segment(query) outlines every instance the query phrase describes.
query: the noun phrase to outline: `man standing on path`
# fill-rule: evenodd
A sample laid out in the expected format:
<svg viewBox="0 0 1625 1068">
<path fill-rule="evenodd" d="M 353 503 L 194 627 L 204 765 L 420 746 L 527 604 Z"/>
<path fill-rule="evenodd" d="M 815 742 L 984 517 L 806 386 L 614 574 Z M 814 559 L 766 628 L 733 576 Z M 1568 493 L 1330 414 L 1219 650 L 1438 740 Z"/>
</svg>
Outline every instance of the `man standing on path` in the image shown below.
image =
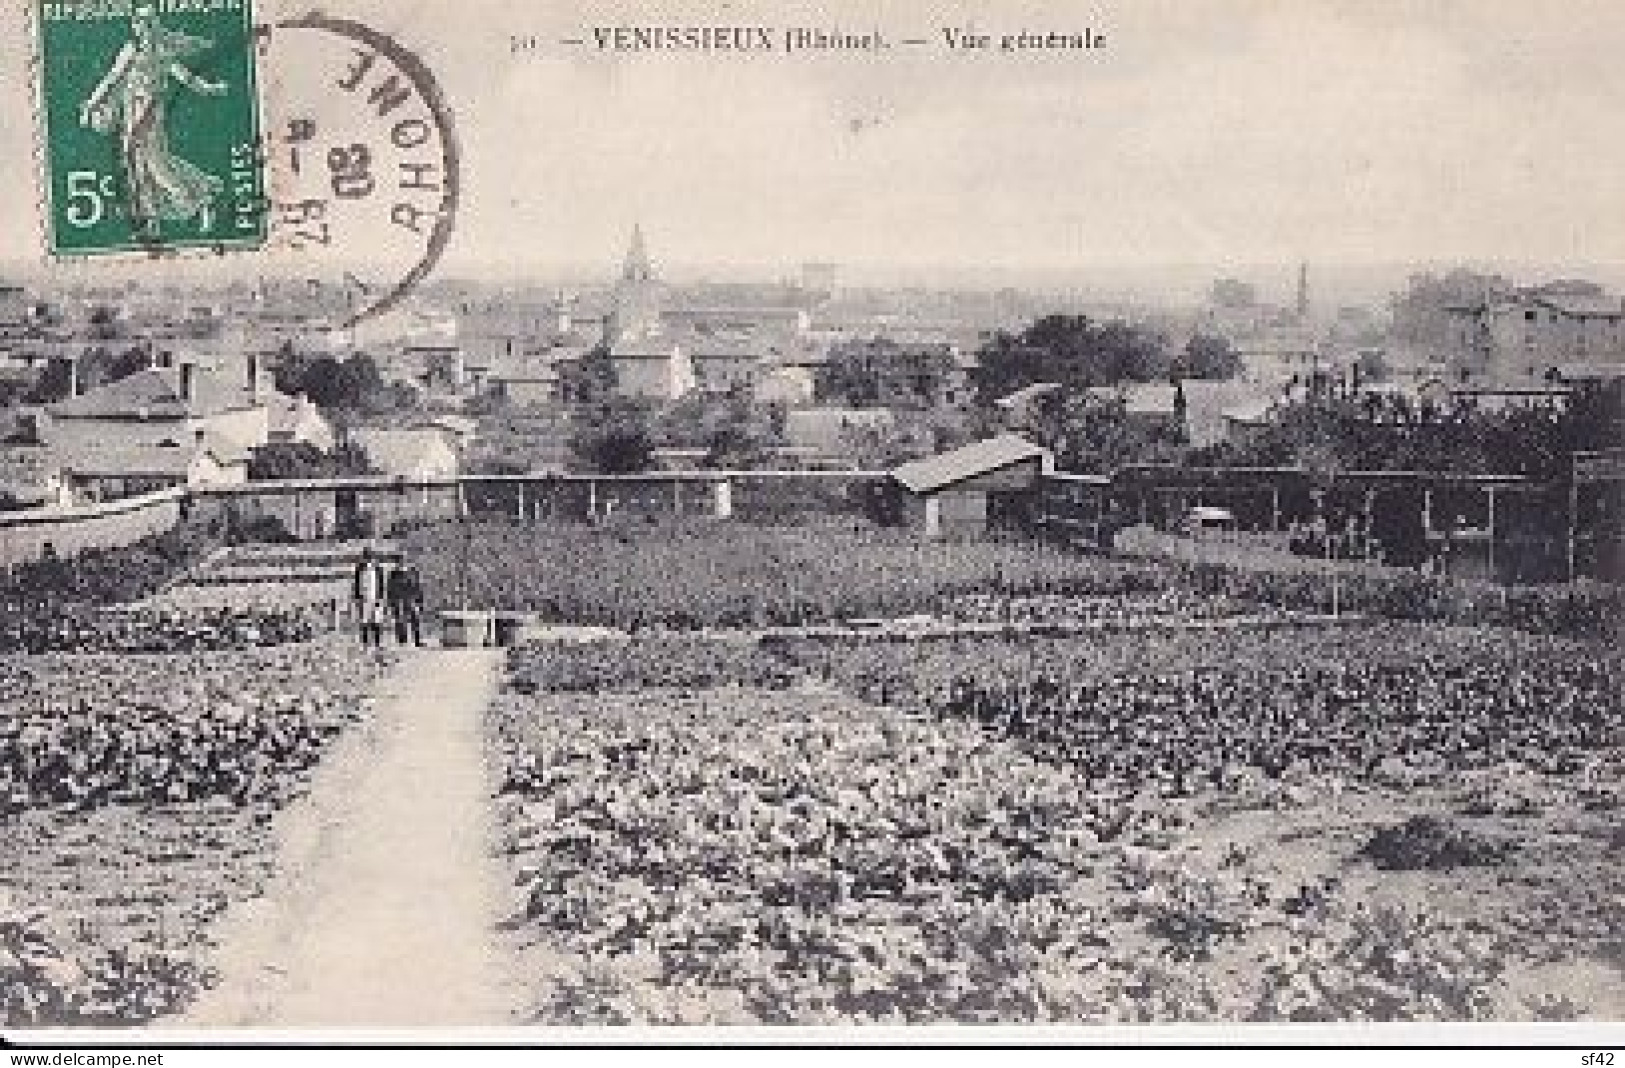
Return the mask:
<svg viewBox="0 0 1625 1068">
<path fill-rule="evenodd" d="M 353 601 L 356 609 L 361 641 L 364 646 L 381 646 L 388 587 L 388 580 L 382 563 L 369 546 L 364 548 L 353 577 Z"/>
<path fill-rule="evenodd" d="M 406 559 L 389 573 L 387 587 L 389 607 L 394 620 L 395 635 L 398 644 L 406 644 L 409 638 L 415 646 L 423 647 L 421 621 L 424 598 L 420 574 L 413 563 Z"/>
</svg>

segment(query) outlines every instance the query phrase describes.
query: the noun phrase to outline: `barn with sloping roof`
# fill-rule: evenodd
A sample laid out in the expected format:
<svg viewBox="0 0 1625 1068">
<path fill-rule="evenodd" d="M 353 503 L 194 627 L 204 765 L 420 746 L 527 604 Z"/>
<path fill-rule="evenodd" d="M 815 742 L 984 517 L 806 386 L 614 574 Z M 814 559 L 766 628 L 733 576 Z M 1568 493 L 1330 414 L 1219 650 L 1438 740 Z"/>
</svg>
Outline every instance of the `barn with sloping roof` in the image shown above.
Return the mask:
<svg viewBox="0 0 1625 1068">
<path fill-rule="evenodd" d="M 929 537 L 978 535 L 986 532 L 1032 497 L 1042 476 L 1053 470 L 1051 453 L 1019 435 L 1005 434 L 901 465 L 891 474 L 902 495 L 902 513 L 906 524 Z"/>
</svg>

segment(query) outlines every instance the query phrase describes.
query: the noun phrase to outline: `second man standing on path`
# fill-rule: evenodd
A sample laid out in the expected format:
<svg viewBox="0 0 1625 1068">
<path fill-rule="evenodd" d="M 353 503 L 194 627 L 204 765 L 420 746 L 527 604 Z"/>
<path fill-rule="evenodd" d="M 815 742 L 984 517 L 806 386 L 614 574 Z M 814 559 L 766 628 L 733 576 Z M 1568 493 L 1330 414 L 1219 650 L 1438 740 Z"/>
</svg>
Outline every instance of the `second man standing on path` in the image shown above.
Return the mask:
<svg viewBox="0 0 1625 1068">
<path fill-rule="evenodd" d="M 409 639 L 416 646 L 423 646 L 421 618 L 424 600 L 421 578 L 415 566 L 409 561 L 404 561 L 388 574 L 387 593 L 391 613 L 393 617 L 397 642 L 404 645 Z"/>
</svg>

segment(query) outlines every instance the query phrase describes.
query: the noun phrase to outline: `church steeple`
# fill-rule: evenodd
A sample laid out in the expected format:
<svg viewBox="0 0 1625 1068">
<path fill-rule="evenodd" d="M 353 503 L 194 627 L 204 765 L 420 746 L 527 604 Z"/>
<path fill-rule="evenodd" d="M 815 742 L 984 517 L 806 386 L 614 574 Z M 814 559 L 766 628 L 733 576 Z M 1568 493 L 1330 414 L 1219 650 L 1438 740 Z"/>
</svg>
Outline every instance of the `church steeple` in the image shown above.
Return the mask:
<svg viewBox="0 0 1625 1068">
<path fill-rule="evenodd" d="M 624 262 L 622 278 L 622 282 L 646 283 L 653 280 L 653 274 L 640 225 L 635 224 L 633 229 L 627 254 Z"/>
<path fill-rule="evenodd" d="M 662 334 L 661 314 L 662 286 L 655 280 L 640 226 L 634 226 L 621 275 L 615 286 L 611 313 L 606 319 L 606 342 L 612 346 L 625 343 L 637 344 Z"/>
</svg>

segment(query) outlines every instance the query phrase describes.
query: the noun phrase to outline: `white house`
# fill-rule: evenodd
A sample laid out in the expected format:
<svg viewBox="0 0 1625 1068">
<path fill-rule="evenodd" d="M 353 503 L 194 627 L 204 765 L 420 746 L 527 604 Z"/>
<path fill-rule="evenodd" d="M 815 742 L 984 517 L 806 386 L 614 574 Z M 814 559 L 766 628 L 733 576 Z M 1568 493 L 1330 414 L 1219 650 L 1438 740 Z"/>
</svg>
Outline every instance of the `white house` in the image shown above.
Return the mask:
<svg viewBox="0 0 1625 1068">
<path fill-rule="evenodd" d="M 616 391 L 623 396 L 643 399 L 674 400 L 684 396 L 697 386 L 697 377 L 692 361 L 681 345 L 671 342 L 663 343 L 650 338 L 639 342 L 624 342 L 611 347 L 610 356 L 616 378 Z"/>
<path fill-rule="evenodd" d="M 337 440 L 331 424 L 316 405 L 305 396 L 293 397 L 274 391 L 269 398 L 268 443 L 307 443 L 325 452 L 331 452 Z"/>
<path fill-rule="evenodd" d="M 368 428 L 351 431 L 350 438 L 363 452 L 371 465 L 381 473 L 392 477 L 410 480 L 428 480 L 452 478 L 458 474 L 460 465 L 457 452 L 443 432 L 435 429 L 388 429 Z"/>
</svg>

